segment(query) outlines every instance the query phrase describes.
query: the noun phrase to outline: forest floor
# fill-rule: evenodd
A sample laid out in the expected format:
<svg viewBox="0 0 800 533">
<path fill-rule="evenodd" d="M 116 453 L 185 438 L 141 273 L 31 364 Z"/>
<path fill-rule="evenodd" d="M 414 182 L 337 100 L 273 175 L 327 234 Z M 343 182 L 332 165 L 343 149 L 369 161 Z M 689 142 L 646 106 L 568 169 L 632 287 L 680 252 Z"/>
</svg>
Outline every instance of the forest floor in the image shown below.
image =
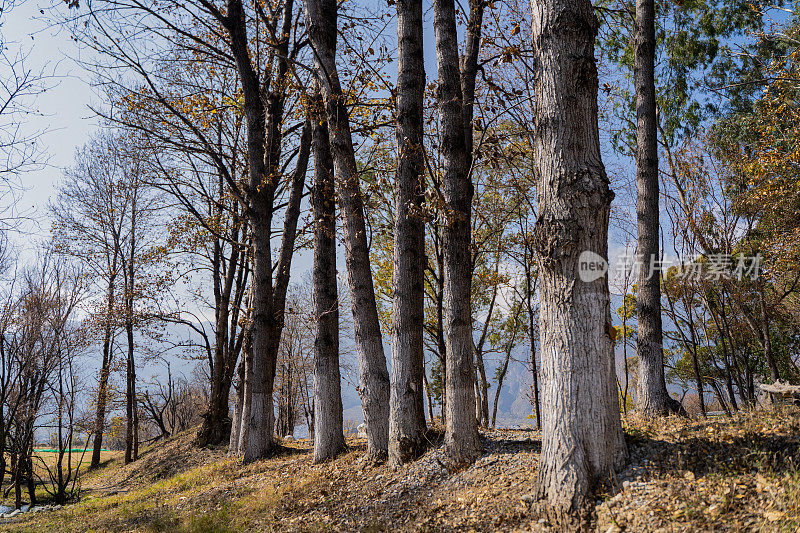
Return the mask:
<svg viewBox="0 0 800 533">
<path fill-rule="evenodd" d="M 278 456 L 245 466 L 226 457 L 223 449 L 198 449 L 192 446 L 193 431 L 145 449 L 138 462 L 124 467 L 118 457 L 110 459 L 101 470 L 83 479 L 81 500 L 60 509 L 0 521 L 3 531 L 332 531 L 549 531 L 550 525 L 536 514 L 532 492 L 537 473 L 540 437 L 536 431 L 498 430 L 483 432 L 483 455 L 474 465 L 451 473 L 440 464 L 437 433 L 429 451 L 420 459 L 400 469 L 366 465 L 360 459 L 366 446 L 362 440 L 348 440 L 349 451 L 333 461 L 313 466 L 308 442 L 285 441 Z M 597 500 L 594 526 L 600 532 L 643 531 L 800 531 L 800 411 L 792 407 L 699 421 L 673 418 L 650 423 L 625 421 L 631 464 Z"/>
</svg>

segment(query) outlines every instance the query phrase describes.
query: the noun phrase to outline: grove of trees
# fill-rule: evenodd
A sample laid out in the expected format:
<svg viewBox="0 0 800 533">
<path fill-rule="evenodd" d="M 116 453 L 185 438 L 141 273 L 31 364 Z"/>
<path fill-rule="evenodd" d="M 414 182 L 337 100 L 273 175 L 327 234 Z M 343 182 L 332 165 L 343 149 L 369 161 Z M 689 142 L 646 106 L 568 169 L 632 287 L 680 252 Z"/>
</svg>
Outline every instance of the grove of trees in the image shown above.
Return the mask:
<svg viewBox="0 0 800 533">
<path fill-rule="evenodd" d="M 82 71 L 92 73 L 99 127 L 56 180 L 54 195 L 38 214 L 21 214 L 18 193 L 47 156 L 40 132 L 24 129 L 25 118 L 49 83 L 45 71 L 30 70 L 27 51 L 0 43 L 0 209 L 0 489 L 35 502 L 38 485 L 60 503 L 76 495 L 83 447 L 89 468 L 97 468 L 107 446 L 124 446 L 124 462 L 137 462 L 141 447 L 192 429 L 196 447 L 223 447 L 246 464 L 281 452 L 281 440 L 305 424 L 313 443 L 313 463 L 333 460 L 347 449 L 344 388 L 355 387 L 364 419 L 367 463 L 397 466 L 417 460 L 443 435 L 442 464 L 458 470 L 482 455 L 481 431 L 503 424 L 503 392 L 516 383 L 543 443 L 535 493 L 552 522 L 575 528 L 586 521 L 596 494 L 628 460 L 622 417 L 701 416 L 756 407 L 759 382 L 800 381 L 800 108 L 800 11 L 781 2 L 622 0 L 398 0 L 379 4 L 356 0 L 77 0 L 50 8 L 49 15 L 74 41 Z M 54 443 L 58 461 L 37 466 L 37 449 L 47 438 Z M 42 226 L 32 250 L 24 244 L 32 216 Z M 16 8 L 5 0 L 0 21 Z"/>
</svg>

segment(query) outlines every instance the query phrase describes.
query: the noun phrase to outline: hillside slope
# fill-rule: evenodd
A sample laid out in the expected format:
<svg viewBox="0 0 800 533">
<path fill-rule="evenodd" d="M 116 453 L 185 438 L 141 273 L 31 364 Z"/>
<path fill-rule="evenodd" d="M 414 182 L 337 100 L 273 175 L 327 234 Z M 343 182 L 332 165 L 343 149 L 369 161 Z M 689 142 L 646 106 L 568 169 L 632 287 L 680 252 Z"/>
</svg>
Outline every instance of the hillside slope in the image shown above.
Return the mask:
<svg viewBox="0 0 800 533">
<path fill-rule="evenodd" d="M 334 461 L 316 466 L 310 464 L 310 446 L 303 442 L 286 442 L 281 455 L 246 466 L 224 456 L 224 450 L 199 450 L 191 447 L 191 434 L 185 434 L 146 450 L 138 463 L 124 467 L 114 461 L 86 482 L 83 499 L 58 511 L 12 519 L 0 526 L 9 531 L 378 531 L 497 531 L 547 531 L 550 526 L 536 514 L 531 495 L 536 475 L 540 443 L 538 433 L 529 431 L 493 431 L 484 433 L 484 454 L 472 467 L 451 473 L 440 464 L 438 442 L 419 460 L 401 469 L 361 464 L 364 442 L 350 440 L 350 451 Z M 632 464 L 598 501 L 596 528 L 601 531 L 795 531 L 800 525 L 800 413 L 790 410 L 750 413 L 731 418 L 694 421 L 673 418 L 650 424 L 629 422 L 626 426 Z"/>
</svg>

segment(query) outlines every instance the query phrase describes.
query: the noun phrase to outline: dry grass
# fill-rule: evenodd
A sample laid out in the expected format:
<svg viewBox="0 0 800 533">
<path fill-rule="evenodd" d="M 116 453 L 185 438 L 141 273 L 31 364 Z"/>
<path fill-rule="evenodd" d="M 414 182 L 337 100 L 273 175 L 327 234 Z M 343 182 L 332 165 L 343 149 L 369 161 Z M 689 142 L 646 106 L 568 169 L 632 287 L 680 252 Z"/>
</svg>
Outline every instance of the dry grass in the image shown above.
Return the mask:
<svg viewBox="0 0 800 533">
<path fill-rule="evenodd" d="M 330 531 L 487 531 L 548 530 L 529 505 L 538 462 L 539 440 L 537 432 L 495 431 L 484 435 L 484 455 L 473 467 L 450 474 L 438 466 L 436 444 L 423 458 L 401 469 L 361 464 L 363 442 L 350 440 L 350 450 L 334 461 L 312 466 L 307 442 L 288 442 L 279 456 L 244 466 L 224 456 L 223 450 L 199 450 L 191 446 L 191 434 L 183 435 L 147 450 L 137 464 L 122 466 L 116 457 L 87 481 L 83 499 L 56 512 L 24 517 L 0 526 L 10 531 Z M 629 422 L 626 427 L 632 459 L 624 491 L 604 495 L 596 510 L 598 530 L 657 531 L 795 531 L 800 524 L 800 476 L 796 464 L 800 450 L 800 416 L 795 409 L 772 413 L 743 414 L 735 418 L 698 421 L 671 419 L 654 422 Z"/>
</svg>

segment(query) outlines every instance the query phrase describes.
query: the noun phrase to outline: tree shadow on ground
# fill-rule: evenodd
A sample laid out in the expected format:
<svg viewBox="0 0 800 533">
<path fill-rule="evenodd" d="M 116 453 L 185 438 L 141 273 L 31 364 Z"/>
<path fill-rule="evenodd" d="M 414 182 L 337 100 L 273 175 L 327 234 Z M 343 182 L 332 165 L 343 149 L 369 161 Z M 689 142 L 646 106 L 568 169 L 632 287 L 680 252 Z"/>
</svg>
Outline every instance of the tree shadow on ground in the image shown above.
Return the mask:
<svg viewBox="0 0 800 533">
<path fill-rule="evenodd" d="M 768 471 L 776 473 L 792 472 L 797 469 L 800 456 L 800 435 L 794 434 L 766 433 L 743 429 L 740 435 L 714 435 L 714 425 L 709 425 L 709 436 L 687 435 L 685 438 L 677 434 L 675 440 L 637 435 L 627 435 L 632 462 L 643 462 L 647 471 L 654 475 L 661 475 L 683 471 L 690 471 L 696 476 L 742 474 L 749 474 L 761 471 Z"/>
</svg>

